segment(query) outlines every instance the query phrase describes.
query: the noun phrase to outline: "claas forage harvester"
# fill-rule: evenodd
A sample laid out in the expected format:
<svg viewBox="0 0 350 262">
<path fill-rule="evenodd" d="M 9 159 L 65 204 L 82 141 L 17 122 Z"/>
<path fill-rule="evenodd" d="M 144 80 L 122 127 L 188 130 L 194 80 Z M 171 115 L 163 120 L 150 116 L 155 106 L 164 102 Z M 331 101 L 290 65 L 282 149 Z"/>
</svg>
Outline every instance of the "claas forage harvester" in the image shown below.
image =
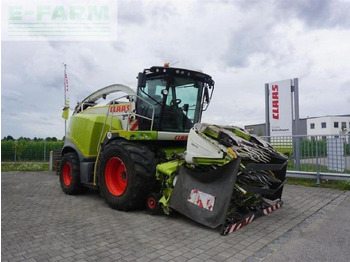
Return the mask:
<svg viewBox="0 0 350 262">
<path fill-rule="evenodd" d="M 226 235 L 282 206 L 281 196 L 285 180 L 287 157 L 275 150 L 270 144 L 238 127 L 201 123 L 202 113 L 208 108 L 214 89 L 214 82 L 211 76 L 202 72 L 166 66 L 154 66 L 138 74 L 137 91 L 123 85 L 117 84 L 105 87 L 93 93 L 77 104 L 70 119 L 63 149 L 59 172 L 60 183 L 63 191 L 68 194 L 76 194 L 84 192 L 87 187 L 98 188 L 101 194 L 110 207 L 124 211 L 141 208 L 145 205 L 148 211 L 153 214 L 162 212 L 166 214 L 176 211 L 208 227 L 221 228 L 221 234 Z"/>
</svg>

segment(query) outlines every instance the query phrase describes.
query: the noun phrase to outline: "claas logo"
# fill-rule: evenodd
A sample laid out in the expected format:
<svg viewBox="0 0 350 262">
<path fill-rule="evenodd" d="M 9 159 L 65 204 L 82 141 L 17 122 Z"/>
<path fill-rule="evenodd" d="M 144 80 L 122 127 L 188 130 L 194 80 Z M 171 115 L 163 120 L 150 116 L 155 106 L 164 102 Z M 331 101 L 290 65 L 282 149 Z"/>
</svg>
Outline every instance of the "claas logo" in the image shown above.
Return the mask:
<svg viewBox="0 0 350 262">
<path fill-rule="evenodd" d="M 177 135 L 173 138 L 176 140 L 187 140 L 188 139 L 188 135 Z"/>
<path fill-rule="evenodd" d="M 110 107 L 110 113 L 119 113 L 126 112 L 130 110 L 130 104 L 118 104 L 120 105 L 115 105 Z"/>
<path fill-rule="evenodd" d="M 279 100 L 278 85 L 272 85 L 272 115 L 273 119 L 279 119 Z"/>
</svg>

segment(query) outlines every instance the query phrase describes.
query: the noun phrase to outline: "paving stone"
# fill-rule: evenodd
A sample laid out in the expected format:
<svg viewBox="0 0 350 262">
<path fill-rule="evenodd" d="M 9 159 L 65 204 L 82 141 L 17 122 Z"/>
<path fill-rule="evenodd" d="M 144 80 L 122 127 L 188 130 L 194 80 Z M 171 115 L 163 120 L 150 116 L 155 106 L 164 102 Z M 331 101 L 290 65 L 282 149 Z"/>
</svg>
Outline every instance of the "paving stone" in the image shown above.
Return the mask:
<svg viewBox="0 0 350 262">
<path fill-rule="evenodd" d="M 187 261 L 190 262 L 201 262 L 203 261 L 197 258 L 193 258 Z"/>
<path fill-rule="evenodd" d="M 179 256 L 177 257 L 173 258 L 175 259 L 169 260 L 172 262 L 184 262 L 188 261 L 188 258 L 183 256 Z"/>
<path fill-rule="evenodd" d="M 175 250 L 171 252 L 168 254 L 172 256 L 175 257 L 179 256 L 183 254 L 182 252 L 178 250 Z"/>
<path fill-rule="evenodd" d="M 258 262 L 262 260 L 259 259 L 254 257 L 250 257 L 246 259 L 245 262 Z"/>
<path fill-rule="evenodd" d="M 17 257 L 10 258 L 9 261 L 10 262 L 16 262 L 25 260 L 25 257 L 21 256 L 17 256 Z"/>
<path fill-rule="evenodd" d="M 182 255 L 186 257 L 189 259 L 192 259 L 190 258 L 196 257 L 197 254 L 196 254 L 192 252 L 187 252 Z"/>
<path fill-rule="evenodd" d="M 198 255 L 197 254 L 196 258 L 201 259 L 203 261 L 204 261 L 208 260 L 211 256 L 204 253 L 202 253 Z"/>
<path fill-rule="evenodd" d="M 218 255 L 211 257 L 211 259 L 217 262 L 219 262 L 227 260 L 227 257 L 221 255 Z"/>
</svg>

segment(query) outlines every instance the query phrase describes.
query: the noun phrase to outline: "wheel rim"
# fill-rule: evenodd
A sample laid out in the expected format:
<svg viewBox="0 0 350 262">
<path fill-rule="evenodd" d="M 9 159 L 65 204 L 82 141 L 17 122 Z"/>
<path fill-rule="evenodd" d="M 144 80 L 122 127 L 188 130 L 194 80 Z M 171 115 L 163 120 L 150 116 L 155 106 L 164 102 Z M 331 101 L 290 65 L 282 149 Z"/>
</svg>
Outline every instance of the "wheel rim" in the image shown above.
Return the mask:
<svg viewBox="0 0 350 262">
<path fill-rule="evenodd" d="M 112 157 L 114 158 L 109 159 L 105 171 L 105 180 L 107 188 L 111 194 L 115 196 L 119 196 L 123 194 L 125 191 L 127 187 L 128 182 L 127 171 L 125 165 L 122 160 L 117 157 Z"/>
<path fill-rule="evenodd" d="M 156 199 L 152 197 L 151 196 L 148 200 L 148 207 L 151 209 L 155 209 L 157 205 Z"/>
<path fill-rule="evenodd" d="M 63 171 L 62 170 L 63 176 L 63 181 L 66 186 L 69 186 L 70 185 L 72 181 L 72 177 L 71 173 L 72 169 L 71 164 L 67 162 L 67 163 L 64 164 Z"/>
</svg>

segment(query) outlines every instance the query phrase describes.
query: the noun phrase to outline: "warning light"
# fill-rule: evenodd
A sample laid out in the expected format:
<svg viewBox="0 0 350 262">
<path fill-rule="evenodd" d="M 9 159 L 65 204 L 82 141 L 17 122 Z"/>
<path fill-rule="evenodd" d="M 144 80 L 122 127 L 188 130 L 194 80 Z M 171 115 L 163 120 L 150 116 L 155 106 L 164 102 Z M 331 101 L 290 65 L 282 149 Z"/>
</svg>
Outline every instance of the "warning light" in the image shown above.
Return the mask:
<svg viewBox="0 0 350 262">
<path fill-rule="evenodd" d="M 167 62 L 165 62 L 164 65 L 164 67 L 169 67 L 169 63 Z"/>
</svg>

